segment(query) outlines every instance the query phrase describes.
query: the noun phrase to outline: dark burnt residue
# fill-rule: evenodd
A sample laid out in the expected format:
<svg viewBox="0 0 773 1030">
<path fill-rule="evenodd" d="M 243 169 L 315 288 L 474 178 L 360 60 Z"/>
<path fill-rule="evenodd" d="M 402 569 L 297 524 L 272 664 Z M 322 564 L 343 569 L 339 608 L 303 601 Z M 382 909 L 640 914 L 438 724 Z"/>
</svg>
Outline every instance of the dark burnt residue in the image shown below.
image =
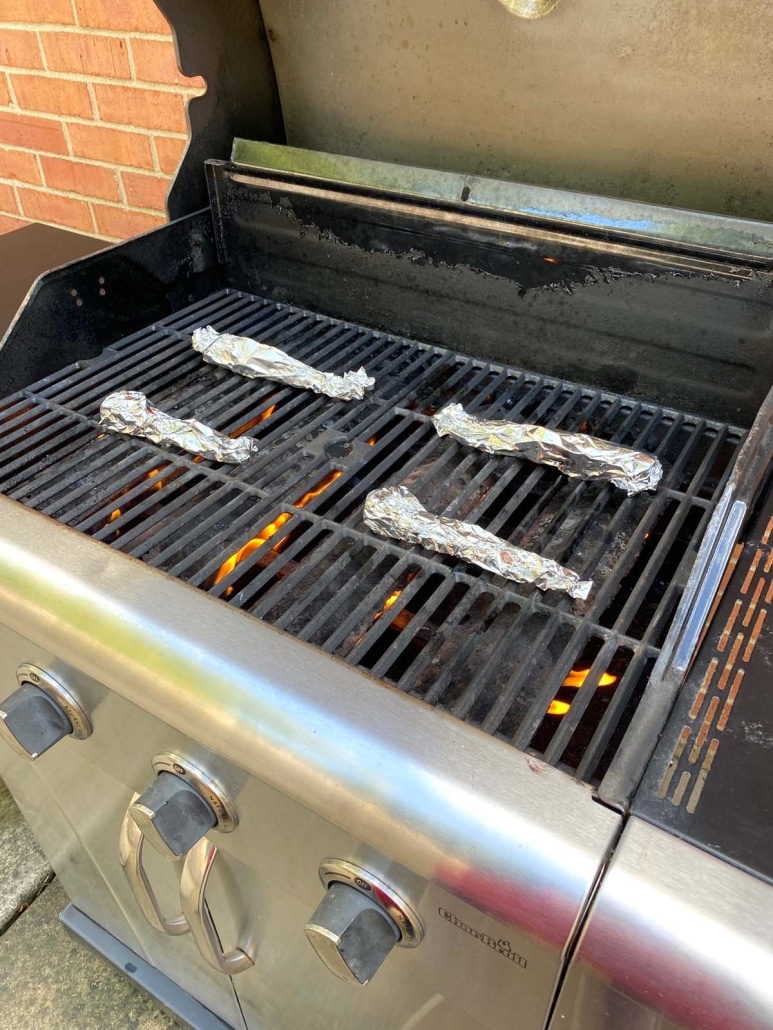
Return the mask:
<svg viewBox="0 0 773 1030">
<path fill-rule="evenodd" d="M 225 277 L 231 285 L 379 329 L 450 348 L 481 359 L 499 361 L 604 389 L 616 390 L 699 414 L 750 425 L 773 375 L 773 348 L 761 326 L 770 326 L 769 273 L 711 257 L 682 253 L 602 235 L 534 224 L 438 203 L 299 182 L 272 182 L 221 166 L 210 170 Z"/>
</svg>

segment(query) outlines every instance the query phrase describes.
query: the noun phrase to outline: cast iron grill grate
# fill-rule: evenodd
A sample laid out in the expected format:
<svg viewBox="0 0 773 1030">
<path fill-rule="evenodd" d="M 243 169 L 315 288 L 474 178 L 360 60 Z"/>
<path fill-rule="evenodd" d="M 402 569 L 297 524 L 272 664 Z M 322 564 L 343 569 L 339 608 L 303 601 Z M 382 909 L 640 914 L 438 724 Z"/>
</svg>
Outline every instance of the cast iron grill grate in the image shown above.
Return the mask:
<svg viewBox="0 0 773 1030">
<path fill-rule="evenodd" d="M 594 784 L 602 778 L 642 697 L 707 524 L 744 435 L 738 428 L 447 352 L 226 289 L 106 349 L 98 358 L 64 369 L 0 403 L 0 489 L 10 497 L 235 605 L 305 641 L 311 642 L 399 688 Z M 363 527 L 361 506 L 370 488 L 402 481 L 432 510 L 477 522 L 510 541 L 558 560 L 596 583 L 587 603 L 522 587 L 452 559 L 378 538 Z M 658 493 L 630 498 L 608 485 L 572 481 L 551 469 L 473 451 L 453 440 L 437 438 L 428 416 L 452 400 L 483 416 L 526 420 L 595 435 L 657 453 L 665 467 Z M 336 372 L 364 365 L 377 379 L 376 389 L 361 402 L 341 403 L 266 381 L 247 380 L 205 363 L 189 344 L 192 328 L 205 323 L 275 343 L 320 368 Z M 248 433 L 262 442 L 261 450 L 248 465 L 236 467 L 192 459 L 135 439 L 105 433 L 95 424 L 102 398 L 118 388 L 143 390 L 161 409 L 202 420 L 231 435 Z"/>
</svg>

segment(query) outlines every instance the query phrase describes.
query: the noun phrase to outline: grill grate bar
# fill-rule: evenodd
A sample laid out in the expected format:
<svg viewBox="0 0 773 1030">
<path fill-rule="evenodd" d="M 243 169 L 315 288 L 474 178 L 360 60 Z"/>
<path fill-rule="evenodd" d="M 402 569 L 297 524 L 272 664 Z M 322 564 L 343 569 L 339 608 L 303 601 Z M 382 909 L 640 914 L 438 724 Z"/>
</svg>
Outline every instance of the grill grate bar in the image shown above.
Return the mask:
<svg viewBox="0 0 773 1030">
<path fill-rule="evenodd" d="M 206 491 L 208 484 L 188 469 L 175 483 L 175 489 L 181 491 L 176 498 L 165 496 L 156 511 L 147 511 L 157 502 L 163 499 L 150 496 L 137 509 L 136 516 L 142 519 L 135 527 L 126 530 L 122 528 L 123 517 L 115 522 L 121 533 L 120 548 L 138 559 L 159 545 L 163 537 L 165 523 L 179 511 L 187 524 L 210 506 L 210 496 L 225 498 L 231 497 L 231 501 L 224 501 L 220 514 L 226 514 L 235 500 L 243 496 L 232 492 L 222 484 L 215 486 L 213 493 L 206 492 L 203 498 L 197 499 L 200 493 Z M 106 525 L 94 535 L 99 539 L 106 539 L 110 532 L 110 527 Z M 185 491 L 189 483 L 192 492 Z"/>
<path fill-rule="evenodd" d="M 450 684 L 455 680 L 470 658 L 478 643 L 473 635 L 469 634 L 464 637 L 462 645 L 454 655 L 448 661 L 444 662 L 440 672 L 423 695 L 424 700 L 431 704 L 438 703 L 446 692 Z M 510 599 L 501 594 L 497 595 L 492 591 L 486 591 L 481 598 L 483 602 L 490 598 L 483 614 L 486 622 L 492 625 L 502 613 Z"/>
<path fill-rule="evenodd" d="M 561 684 L 565 681 L 591 637 L 594 627 L 587 624 L 578 628 L 569 647 L 564 650 L 557 665 L 555 678 L 543 683 L 530 706 L 527 713 L 510 739 L 518 747 L 523 749 L 527 748 L 545 718 L 550 703 L 554 698 Z M 556 635 L 554 631 L 549 634 L 548 639 Z M 611 643 L 607 645 L 611 648 Z"/>
<path fill-rule="evenodd" d="M 142 456 L 137 447 L 132 446 L 126 437 L 107 436 L 103 434 L 95 435 L 91 432 L 86 443 L 82 445 L 81 457 L 84 461 L 88 473 L 95 472 L 109 463 L 111 477 L 121 473 L 122 466 Z M 66 494 L 68 490 L 76 490 L 82 487 L 85 471 L 80 461 L 74 461 L 63 470 L 59 464 L 52 464 L 46 470 L 46 474 L 37 476 L 34 491 L 28 496 L 37 504 L 54 497 Z M 84 432 L 88 433 L 89 429 L 87 424 L 81 423 Z"/>
<path fill-rule="evenodd" d="M 609 667 L 618 645 L 616 640 L 610 639 L 602 646 L 592 664 L 584 684 L 578 689 L 567 714 L 563 717 L 544 754 L 546 761 L 556 763 L 563 754 L 596 692 L 596 686 L 601 676 Z"/>
<path fill-rule="evenodd" d="M 650 658 L 644 653 L 634 655 L 615 691 L 600 721 L 592 742 L 585 750 L 577 766 L 576 774 L 580 779 L 584 779 L 597 768 L 622 720 L 646 666 L 654 663 L 654 658 Z"/>
<path fill-rule="evenodd" d="M 495 702 L 482 722 L 482 728 L 488 733 L 496 733 L 510 708 L 523 690 L 528 676 L 532 671 L 535 659 L 548 645 L 550 641 L 560 630 L 560 626 L 546 622 L 527 650 L 522 656 L 518 667 L 500 692 Z M 526 623 L 533 613 L 526 608 L 519 614 L 519 622 Z M 550 701 L 546 699 L 543 703 L 543 710 Z M 557 685 L 554 681 L 551 688 L 555 691 Z"/>
<path fill-rule="evenodd" d="M 162 545 L 164 525 L 169 516 L 181 511 L 181 519 L 178 525 L 178 533 L 185 525 L 194 527 L 184 535 L 180 533 L 173 545 L 153 556 L 152 564 L 162 568 L 173 555 L 199 535 L 197 529 L 208 529 L 211 521 L 205 526 L 197 518 L 213 505 L 213 498 L 220 502 L 219 514 L 222 519 L 245 500 L 243 495 L 229 491 L 227 487 L 219 485 L 211 492 L 212 484 L 197 483 L 198 490 L 193 499 L 195 503 L 191 504 L 191 496 L 186 494 L 166 505 L 146 522 L 125 535 L 120 542 L 120 548 L 136 558 L 142 558 Z"/>
<path fill-rule="evenodd" d="M 516 655 L 523 656 L 523 645 L 517 632 L 527 624 L 533 614 L 528 605 L 519 611 L 510 631 L 510 626 L 486 662 L 479 667 L 472 679 L 459 698 L 449 707 L 453 714 L 464 719 L 468 717 L 473 706 L 486 686 L 492 674 L 497 670 L 510 667 Z M 553 633 L 560 627 L 558 623 L 546 623 Z"/>
<path fill-rule="evenodd" d="M 345 549 L 331 565 L 326 570 L 321 577 L 315 578 L 312 588 L 315 593 L 321 595 L 334 581 L 346 566 L 351 559 L 350 550 L 352 542 L 348 540 L 342 541 L 332 536 L 320 551 L 316 552 L 317 560 L 323 559 L 343 543 L 347 545 Z M 309 608 L 309 600 L 301 589 L 297 600 L 275 621 L 274 625 L 278 628 L 287 630 Z M 310 565 L 299 570 L 300 579 L 293 584 L 294 591 L 306 578 L 315 576 L 315 567 Z"/>
<path fill-rule="evenodd" d="M 137 534 L 147 535 L 155 522 L 159 519 L 169 516 L 170 510 L 176 510 L 181 504 L 190 507 L 190 496 L 182 495 L 175 501 L 165 501 L 163 509 L 152 513 L 149 509 L 157 507 L 159 502 L 154 484 L 149 482 L 137 486 L 120 499 L 122 503 L 117 505 L 117 509 L 127 509 L 113 519 L 114 508 L 108 513 L 108 505 L 103 504 L 74 527 L 80 531 L 88 533 L 97 539 L 105 540 L 110 536 L 123 535 L 122 549 L 125 549 L 129 541 Z M 174 475 L 177 490 L 186 490 L 194 485 L 196 474 L 191 470 L 175 468 Z M 141 522 L 132 530 L 128 529 L 128 524 L 137 520 Z M 160 475 L 166 469 L 160 469 L 159 475 L 162 481 L 167 479 Z"/>
<path fill-rule="evenodd" d="M 11 495 L 12 490 L 28 481 L 31 469 L 35 470 L 36 475 L 56 463 L 66 460 L 81 448 L 83 439 L 88 436 L 88 427 L 80 423 L 65 429 L 59 428 L 59 433 L 52 431 L 41 439 L 37 438 L 29 448 L 20 448 L 15 455 L 9 451 L 4 453 L 3 457 L 5 462 L 2 475 L 3 492 Z"/>
<path fill-rule="evenodd" d="M 379 620 L 373 619 L 347 656 L 351 661 L 357 663 L 373 648 L 387 628 L 388 624 L 384 622 L 383 615 Z M 395 567 L 390 570 L 390 577 L 393 581 L 398 579 L 408 572 L 416 563 L 411 560 L 411 556 L 405 555 Z M 419 568 L 415 578 L 419 576 L 427 576 L 431 574 L 431 570 Z M 405 608 L 403 603 L 399 610 Z M 409 589 L 410 584 L 405 590 Z M 374 616 L 378 613 L 374 612 Z"/>
<path fill-rule="evenodd" d="M 311 539 L 314 550 L 315 564 L 330 563 L 325 573 L 319 579 L 314 578 L 314 566 L 295 563 L 270 592 L 264 599 L 253 605 L 252 612 L 259 618 L 268 617 L 273 610 L 282 611 L 285 603 L 290 597 L 298 597 L 297 601 L 284 611 L 278 620 L 270 619 L 280 628 L 286 628 L 309 608 L 308 599 L 298 596 L 306 592 L 305 582 L 312 576 L 314 593 L 319 594 L 331 582 L 335 572 L 339 571 L 350 559 L 351 539 L 341 538 L 334 534 L 319 534 Z M 309 546 L 310 541 L 305 540 L 299 551 Z"/>
<path fill-rule="evenodd" d="M 185 524 L 191 527 L 185 532 L 181 532 L 183 527 L 179 526 L 174 540 L 147 559 L 152 564 L 166 569 L 171 575 L 182 578 L 188 570 L 196 567 L 202 555 L 209 553 L 218 548 L 219 540 L 210 536 L 210 532 L 215 525 L 235 509 L 247 507 L 246 511 L 237 516 L 231 526 L 232 531 L 248 523 L 252 516 L 250 499 L 237 491 L 230 501 L 203 521 L 198 518 L 202 505 L 186 514 Z M 197 587 L 202 581 L 200 573 L 184 576 Z M 159 548 L 163 542 L 163 537 L 153 545 Z M 132 553 L 136 556 L 139 549 L 135 548 Z M 144 553 L 148 553 L 149 549 L 145 548 Z M 233 531 L 227 534 L 232 537 Z M 202 541 L 196 546 L 197 541 Z"/>
<path fill-rule="evenodd" d="M 416 636 L 427 623 L 434 612 L 441 606 L 456 585 L 448 578 L 439 584 L 411 618 L 407 628 L 398 632 L 395 639 L 376 663 L 372 666 L 371 671 L 376 677 L 384 677 L 392 666 L 401 659 L 408 648 L 414 643 Z M 393 629 L 394 625 L 404 615 L 408 606 L 428 583 L 427 573 L 419 573 L 403 591 L 399 598 L 379 620 L 385 622 L 383 633 Z M 410 632 L 410 626 L 415 626 L 414 632 Z"/>
<path fill-rule="evenodd" d="M 0 467 L 0 481 L 3 485 L 3 492 L 10 494 L 12 489 L 23 486 L 38 469 L 45 469 L 61 456 L 65 457 L 80 445 L 79 441 L 84 435 L 84 431 L 78 426 L 63 432 L 60 425 L 59 432 L 33 439 L 28 450 L 20 446 L 15 455 L 9 452 L 4 455 L 8 461 L 5 468 Z"/>
<path fill-rule="evenodd" d="M 481 586 L 467 587 L 465 592 L 433 638 L 422 651 L 412 666 L 398 678 L 396 685 L 403 691 L 415 693 L 417 683 L 421 681 L 422 675 L 429 664 L 438 658 L 438 654 L 444 645 L 470 615 L 473 606 L 491 593 Z M 456 581 L 454 587 L 459 588 L 462 584 Z"/>
<path fill-rule="evenodd" d="M 372 587 L 350 614 L 341 620 L 336 628 L 323 641 L 325 649 L 334 652 L 344 643 L 351 634 L 371 617 L 384 605 L 388 597 L 393 591 L 385 583 L 382 577 L 371 577 L 379 565 L 391 562 L 388 573 L 390 583 L 392 587 L 412 564 L 410 556 L 386 555 L 376 548 L 363 567 L 363 583 L 374 582 Z M 334 597 L 319 613 L 312 629 L 308 630 L 309 636 L 318 629 L 317 622 L 321 625 L 330 616 L 334 603 L 338 603 Z M 362 631 L 367 633 L 368 626 Z"/>
<path fill-rule="evenodd" d="M 49 439 L 55 438 L 61 430 L 55 414 L 51 412 L 42 412 L 29 403 L 25 397 L 15 407 L 21 409 L 17 417 L 10 413 L 7 417 L 9 425 L 14 424 L 18 427 L 14 432 L 9 432 L 3 436 L 3 454 L 9 458 L 12 452 L 20 443 L 22 452 L 25 455 L 29 447 L 31 436 L 39 436 L 41 432 L 50 431 Z M 30 419 L 24 419 L 24 415 L 32 413 Z"/>
<path fill-rule="evenodd" d="M 272 578 L 278 577 L 280 573 L 286 575 L 285 570 L 292 571 L 292 566 L 303 550 L 331 532 L 320 525 L 315 525 L 307 519 L 296 516 L 287 522 L 284 536 L 289 537 L 291 533 L 295 536 L 288 547 L 283 548 L 276 559 L 251 580 L 241 593 L 243 599 L 239 601 L 239 606 L 247 608 L 253 614 L 259 617 L 260 604 L 259 597 Z M 268 539 L 250 560 L 254 569 L 268 553 L 276 546 Z M 287 591 L 286 585 L 279 596 L 284 596 Z"/>
<path fill-rule="evenodd" d="M 103 469 L 114 483 L 113 493 L 118 494 L 131 489 L 136 479 L 149 477 L 155 466 L 153 456 L 148 456 L 129 446 L 116 447 L 106 447 L 97 457 L 88 455 L 89 472 L 99 474 Z M 68 479 L 62 483 L 57 483 L 46 492 L 47 496 L 29 497 L 44 514 L 54 515 L 59 510 L 66 511 L 68 519 L 75 523 L 81 516 L 94 511 L 93 483 L 87 478 Z"/>
</svg>

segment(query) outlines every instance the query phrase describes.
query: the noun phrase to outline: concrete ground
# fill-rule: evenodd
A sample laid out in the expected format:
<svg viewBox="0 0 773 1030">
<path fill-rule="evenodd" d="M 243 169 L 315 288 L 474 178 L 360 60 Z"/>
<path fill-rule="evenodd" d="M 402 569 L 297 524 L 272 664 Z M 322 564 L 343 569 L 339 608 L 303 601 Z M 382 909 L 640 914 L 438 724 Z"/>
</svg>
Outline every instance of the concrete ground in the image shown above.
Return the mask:
<svg viewBox="0 0 773 1030">
<path fill-rule="evenodd" d="M 68 901 L 4 784 L 0 780 L 0 1030 L 179 1030 L 181 1026 L 105 961 L 74 941 L 60 925 L 57 917 Z"/>
</svg>

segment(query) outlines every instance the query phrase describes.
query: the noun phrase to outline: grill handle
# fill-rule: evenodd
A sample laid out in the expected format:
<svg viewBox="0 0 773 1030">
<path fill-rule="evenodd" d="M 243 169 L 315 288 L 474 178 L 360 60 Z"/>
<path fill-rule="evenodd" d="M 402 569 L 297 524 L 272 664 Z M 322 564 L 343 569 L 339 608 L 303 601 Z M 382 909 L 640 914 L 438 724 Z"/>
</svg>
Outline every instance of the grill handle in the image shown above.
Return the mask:
<svg viewBox="0 0 773 1030">
<path fill-rule="evenodd" d="M 149 924 L 157 931 L 170 936 L 178 936 L 188 933 L 192 930 L 183 914 L 169 919 L 162 914 L 144 868 L 142 858 L 144 835 L 131 816 L 129 807 L 124 817 L 119 838 L 119 855 L 121 864 L 132 892 L 143 915 Z M 132 804 L 140 797 L 139 793 L 132 796 Z"/>
<path fill-rule="evenodd" d="M 254 965 L 254 960 L 244 951 L 238 947 L 228 952 L 223 951 L 206 902 L 206 890 L 210 874 L 218 852 L 218 846 L 204 838 L 191 849 L 186 857 L 181 877 L 181 902 L 185 918 L 202 958 L 216 971 L 226 975 L 232 975 L 246 970 Z"/>
</svg>

